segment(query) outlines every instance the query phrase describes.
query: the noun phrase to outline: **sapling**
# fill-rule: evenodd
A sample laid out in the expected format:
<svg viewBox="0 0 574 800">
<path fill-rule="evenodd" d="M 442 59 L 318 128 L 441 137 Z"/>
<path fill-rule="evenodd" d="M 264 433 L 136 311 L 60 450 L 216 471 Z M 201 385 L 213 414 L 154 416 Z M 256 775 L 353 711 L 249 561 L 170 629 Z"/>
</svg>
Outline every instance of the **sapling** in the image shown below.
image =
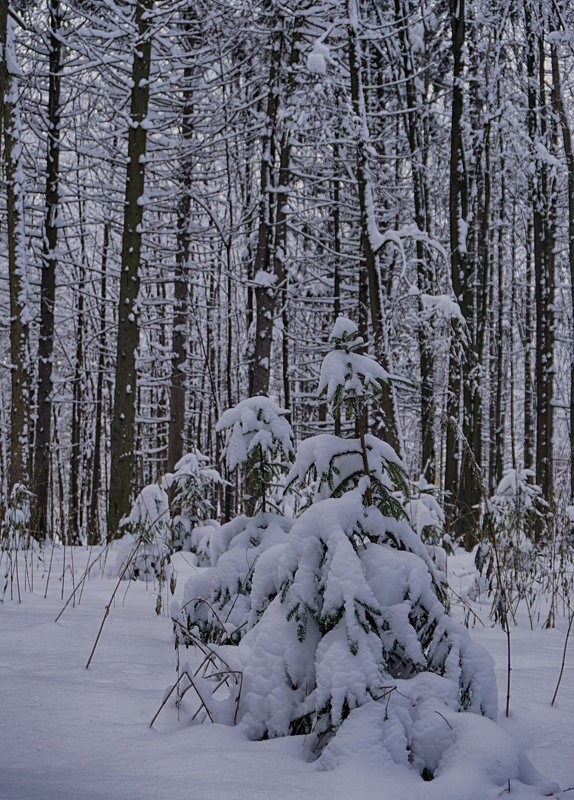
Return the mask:
<svg viewBox="0 0 574 800">
<path fill-rule="evenodd" d="M 146 580 L 156 578 L 162 583 L 172 579 L 171 556 L 175 550 L 192 550 L 192 537 L 194 528 L 206 520 L 214 510 L 209 497 L 215 487 L 223 482 L 217 471 L 209 467 L 207 458 L 196 450 L 183 456 L 176 464 L 173 472 L 161 476 L 158 482 L 144 487 L 135 500 L 129 515 L 121 521 L 120 531 L 125 540 L 123 550 L 129 555 L 133 544 L 142 539 L 137 558 L 131 564 L 127 577 Z"/>
<path fill-rule="evenodd" d="M 187 581 L 181 608 L 176 617 L 176 637 L 185 645 L 193 644 L 197 635 L 203 642 L 238 643 L 245 633 L 251 606 L 251 590 L 253 571 L 261 555 L 274 546 L 284 542 L 293 521 L 281 515 L 281 480 L 293 456 L 293 433 L 284 411 L 267 397 L 251 397 L 224 412 L 217 424 L 217 429 L 225 434 L 224 456 L 229 473 L 237 472 L 250 493 L 247 505 L 253 510 L 253 515 L 240 516 L 222 526 L 212 521 L 192 529 L 190 536 L 191 550 L 197 554 L 200 564 L 209 567 Z"/>
<path fill-rule="evenodd" d="M 287 418 L 288 412 L 280 407 L 272 400 L 263 396 L 255 396 L 242 401 L 232 408 L 223 413 L 216 426 L 216 430 L 225 434 L 224 455 L 228 469 L 232 473 L 239 470 L 246 490 L 246 507 L 250 515 L 271 510 L 278 510 L 276 494 L 278 480 L 287 470 L 294 453 L 292 428 Z"/>
<path fill-rule="evenodd" d="M 196 449 L 183 456 L 176 464 L 173 473 L 168 473 L 161 478 L 161 485 L 168 495 L 171 536 L 171 549 L 176 550 L 192 550 L 191 539 L 194 528 L 213 516 L 215 510 L 210 498 L 214 491 L 223 481 L 219 472 L 209 465 L 209 459 Z"/>
<path fill-rule="evenodd" d="M 172 579 L 171 560 L 171 521 L 169 511 L 169 498 L 161 482 L 144 487 L 136 498 L 129 515 L 121 521 L 122 546 L 120 547 L 118 572 L 122 571 L 126 578 L 147 580 L 156 578 L 161 584 Z M 126 571 L 124 567 L 126 555 L 130 560 L 130 568 Z M 137 544 L 137 558 L 133 554 L 133 549 Z"/>
<path fill-rule="evenodd" d="M 418 675 L 447 675 L 457 688 L 446 703 L 449 709 L 469 709 L 489 715 L 495 714 L 496 702 L 490 660 L 445 613 L 445 582 L 419 537 L 413 532 L 400 499 L 409 490 L 404 466 L 392 448 L 363 429 L 365 402 L 376 403 L 387 374 L 372 359 L 355 351 L 360 344 L 355 326 L 349 320 L 339 319 L 331 340 L 337 347 L 324 359 L 319 387 L 334 417 L 343 411 L 356 420 L 360 435 L 355 440 L 324 434 L 301 442 L 288 479 L 290 490 L 305 489 L 306 506 L 294 524 L 286 544 L 254 571 L 249 629 L 239 648 L 244 664 L 244 693 L 239 713 L 251 736 L 259 737 L 306 733 L 316 755 L 320 755 L 354 709 L 384 698 L 383 716 L 403 701 L 391 696 L 400 685 L 401 696 L 416 704 L 411 693 L 419 683 Z M 438 765 L 420 744 L 419 769 L 432 772 Z"/>
<path fill-rule="evenodd" d="M 445 752 L 455 744 L 457 733 L 456 712 L 467 710 L 494 719 L 498 710 L 492 658 L 472 641 L 467 630 L 450 619 L 445 608 L 445 580 L 418 534 L 410 527 L 402 500 L 409 489 L 404 466 L 392 448 L 359 427 L 359 436 L 347 439 L 326 434 L 301 442 L 289 475 L 289 491 L 300 492 L 304 503 L 284 542 L 262 552 L 254 566 L 249 595 L 246 631 L 235 648 L 228 637 L 227 646 L 209 645 L 243 673 L 242 693 L 229 695 L 227 718 L 235 717 L 253 739 L 306 733 L 306 747 L 328 764 L 337 758 L 349 737 L 361 736 L 376 719 L 377 741 L 385 757 L 416 770 L 427 780 L 439 773 Z M 332 342 L 338 346 L 324 361 L 320 384 L 334 418 L 340 411 L 363 416 L 364 403 L 376 404 L 385 372 L 367 356 L 356 353 L 357 333 L 350 320 L 338 320 Z M 200 627 L 191 632 L 202 639 Z"/>
</svg>

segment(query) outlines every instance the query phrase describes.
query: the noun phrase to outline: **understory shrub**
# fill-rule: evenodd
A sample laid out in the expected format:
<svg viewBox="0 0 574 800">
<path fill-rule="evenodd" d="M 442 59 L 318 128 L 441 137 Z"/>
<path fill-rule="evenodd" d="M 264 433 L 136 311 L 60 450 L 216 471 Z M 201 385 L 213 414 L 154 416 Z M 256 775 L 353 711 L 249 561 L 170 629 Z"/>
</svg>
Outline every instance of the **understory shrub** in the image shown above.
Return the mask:
<svg viewBox="0 0 574 800">
<path fill-rule="evenodd" d="M 495 493 L 489 500 L 485 515 L 485 534 L 474 555 L 479 576 L 471 590 L 471 599 L 477 599 L 483 592 L 491 599 L 491 617 L 505 626 L 508 621 L 516 623 L 518 610 L 521 606 L 526 610 L 531 626 L 540 623 L 552 627 L 559 609 L 567 612 L 574 579 L 574 548 L 570 533 L 571 525 L 567 507 L 560 500 L 552 510 L 543 498 L 540 488 L 534 484 L 534 473 L 530 470 L 508 470 L 501 481 Z"/>
</svg>

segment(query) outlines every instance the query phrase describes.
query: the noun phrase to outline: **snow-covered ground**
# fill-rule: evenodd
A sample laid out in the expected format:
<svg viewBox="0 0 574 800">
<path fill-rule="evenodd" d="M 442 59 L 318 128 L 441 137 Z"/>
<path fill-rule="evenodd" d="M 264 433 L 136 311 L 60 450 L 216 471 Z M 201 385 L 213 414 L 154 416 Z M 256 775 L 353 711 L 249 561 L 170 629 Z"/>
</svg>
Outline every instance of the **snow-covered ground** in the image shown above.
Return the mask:
<svg viewBox="0 0 574 800">
<path fill-rule="evenodd" d="M 304 761 L 302 741 L 297 737 L 260 742 L 248 741 L 240 729 L 219 725 L 179 726 L 173 709 L 164 710 L 151 730 L 149 724 L 177 675 L 170 618 L 155 614 L 156 593 L 142 582 L 126 582 L 119 588 L 89 669 L 85 668 L 115 584 L 111 554 L 104 569 L 99 561 L 73 604 L 54 622 L 72 591 L 72 572 L 79 581 L 89 557 L 87 549 L 76 548 L 73 572 L 68 549 L 64 569 L 62 549 L 55 553 L 47 596 L 44 598 L 48 564 L 34 567 L 34 592 L 30 591 L 31 570 L 21 563 L 19 573 L 21 599 L 19 603 L 15 582 L 0 605 L 0 800 L 230 800 L 281 800 L 288 798 L 331 800 L 489 800 L 498 796 L 524 799 L 541 795 L 516 783 L 500 787 L 487 778 L 497 770 L 496 763 L 482 763 L 479 751 L 466 758 L 464 770 L 453 767 L 434 781 L 426 782 L 378 759 L 376 750 L 357 752 L 330 772 Z M 486 606 L 477 609 L 487 626 L 475 625 L 472 637 L 488 648 L 496 661 L 501 710 L 500 725 L 523 745 L 534 765 L 563 789 L 556 797 L 574 797 L 574 734 L 574 643 L 569 654 L 556 706 L 549 706 L 561 665 L 566 625 L 563 619 L 555 630 L 530 630 L 527 625 L 512 631 L 512 692 L 510 720 L 503 717 L 506 685 L 506 638 L 501 630 L 489 626 Z M 449 576 L 457 592 L 467 583 L 471 561 L 462 554 L 449 562 Z M 179 594 L 192 568 L 181 554 L 176 559 Z"/>
</svg>

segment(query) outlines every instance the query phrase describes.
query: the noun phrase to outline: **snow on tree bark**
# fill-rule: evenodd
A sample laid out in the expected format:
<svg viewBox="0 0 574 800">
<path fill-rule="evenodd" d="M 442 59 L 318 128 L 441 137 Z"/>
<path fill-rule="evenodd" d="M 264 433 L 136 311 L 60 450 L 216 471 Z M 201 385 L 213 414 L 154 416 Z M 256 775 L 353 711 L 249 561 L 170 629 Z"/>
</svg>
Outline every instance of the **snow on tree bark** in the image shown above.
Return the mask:
<svg viewBox="0 0 574 800">
<path fill-rule="evenodd" d="M 136 356 L 139 342 L 138 307 L 141 273 L 142 224 L 145 201 L 145 163 L 149 101 L 149 83 L 152 44 L 153 0 L 136 0 L 135 19 L 138 37 L 134 48 L 128 143 L 123 236 L 122 241 L 120 287 L 113 415 L 111 425 L 111 463 L 110 472 L 113 478 L 110 484 L 108 512 L 108 539 L 113 539 L 117 534 L 121 519 L 129 510 L 134 489 L 136 389 L 137 383 Z"/>
</svg>

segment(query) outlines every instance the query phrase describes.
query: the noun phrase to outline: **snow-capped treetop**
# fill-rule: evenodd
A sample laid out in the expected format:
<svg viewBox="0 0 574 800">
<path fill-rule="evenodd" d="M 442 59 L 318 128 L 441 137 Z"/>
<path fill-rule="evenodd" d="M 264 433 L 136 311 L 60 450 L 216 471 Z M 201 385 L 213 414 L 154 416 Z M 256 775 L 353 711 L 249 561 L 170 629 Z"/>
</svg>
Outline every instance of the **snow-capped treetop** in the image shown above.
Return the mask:
<svg viewBox="0 0 574 800">
<path fill-rule="evenodd" d="M 346 439 L 330 434 L 318 434 L 299 443 L 295 460 L 286 480 L 288 486 L 301 490 L 313 502 L 331 497 L 337 497 L 352 489 L 356 488 L 365 476 L 362 444 L 360 439 Z M 402 515 L 401 505 L 392 494 L 397 491 L 407 495 L 408 489 L 405 477 L 406 468 L 391 446 L 374 436 L 365 434 L 365 444 L 369 466 L 370 487 L 374 502 L 388 514 L 397 518 Z"/>
<path fill-rule="evenodd" d="M 533 483 L 535 476 L 534 470 L 529 469 L 510 469 L 505 473 L 496 490 L 495 496 L 502 497 L 514 497 L 522 493 L 530 493 L 541 494 L 540 488 Z"/>
<path fill-rule="evenodd" d="M 336 349 L 327 354 L 322 363 L 319 385 L 319 395 L 326 394 L 326 399 L 334 416 L 344 405 L 349 412 L 355 410 L 358 403 L 374 399 L 380 394 L 381 384 L 388 381 L 390 377 L 388 372 L 370 357 L 353 352 L 349 349 Z"/>
<path fill-rule="evenodd" d="M 512 513 L 520 517 L 526 514 L 527 518 L 517 527 L 522 528 L 524 522 L 528 528 L 533 522 L 529 515 L 539 516 L 547 507 L 547 503 L 543 497 L 541 488 L 534 483 L 535 473 L 529 469 L 509 469 L 503 476 L 494 494 L 488 501 L 488 508 L 495 518 L 500 514 L 504 515 L 508 509 L 512 509 Z"/>
<path fill-rule="evenodd" d="M 272 459 L 282 456 L 289 460 L 294 453 L 292 428 L 286 417 L 288 411 L 279 407 L 275 402 L 264 396 L 255 396 L 244 400 L 222 414 L 216 426 L 218 432 L 227 431 L 225 450 L 226 461 L 229 469 L 233 470 L 246 463 L 258 452 L 265 453 Z"/>
<path fill-rule="evenodd" d="M 136 498 L 129 515 L 123 518 L 121 522 L 122 543 L 118 549 L 114 571 L 125 579 L 137 579 L 146 580 L 156 578 L 161 582 L 172 580 L 173 574 L 170 564 L 170 556 L 172 549 L 172 540 L 169 497 L 160 482 L 144 486 Z M 134 558 L 133 548 L 137 548 L 137 553 Z"/>
<path fill-rule="evenodd" d="M 158 526 L 163 527 L 169 523 L 169 502 L 167 493 L 161 485 L 158 483 L 145 486 L 136 498 L 129 515 L 122 520 L 122 527 L 131 531 L 137 529 L 137 532 L 143 534 L 146 539 L 151 540 Z"/>
<path fill-rule="evenodd" d="M 226 431 L 226 439 L 224 454 L 228 468 L 232 471 L 241 468 L 256 500 L 260 502 L 261 510 L 265 510 L 265 501 L 266 489 L 277 476 L 287 471 L 294 455 L 293 432 L 290 423 L 286 418 L 287 412 L 266 396 L 254 396 L 246 399 L 224 412 L 216 426 L 216 431 Z"/>
<path fill-rule="evenodd" d="M 195 450 L 184 455 L 176 464 L 174 469 L 174 473 L 168 473 L 162 477 L 162 483 L 166 488 L 170 488 L 174 480 L 180 480 L 187 476 L 200 476 L 206 480 L 215 483 L 222 483 L 222 478 L 217 470 L 208 466 L 210 459 L 202 454 L 199 450 Z"/>
<path fill-rule="evenodd" d="M 358 328 L 354 322 L 343 316 L 338 316 L 330 336 L 330 341 L 336 348 L 327 354 L 322 364 L 318 391 L 319 395 L 325 394 L 333 417 L 339 413 L 341 406 L 345 406 L 347 413 L 359 412 L 362 403 L 376 398 L 381 393 L 382 384 L 390 380 L 389 373 L 373 359 L 368 356 L 354 352 L 365 343 L 359 335 Z"/>
<path fill-rule="evenodd" d="M 359 336 L 358 327 L 353 321 L 346 317 L 341 315 L 337 319 L 330 334 L 329 341 L 337 345 L 343 346 L 347 349 L 353 349 L 364 343 L 364 340 Z"/>
</svg>

